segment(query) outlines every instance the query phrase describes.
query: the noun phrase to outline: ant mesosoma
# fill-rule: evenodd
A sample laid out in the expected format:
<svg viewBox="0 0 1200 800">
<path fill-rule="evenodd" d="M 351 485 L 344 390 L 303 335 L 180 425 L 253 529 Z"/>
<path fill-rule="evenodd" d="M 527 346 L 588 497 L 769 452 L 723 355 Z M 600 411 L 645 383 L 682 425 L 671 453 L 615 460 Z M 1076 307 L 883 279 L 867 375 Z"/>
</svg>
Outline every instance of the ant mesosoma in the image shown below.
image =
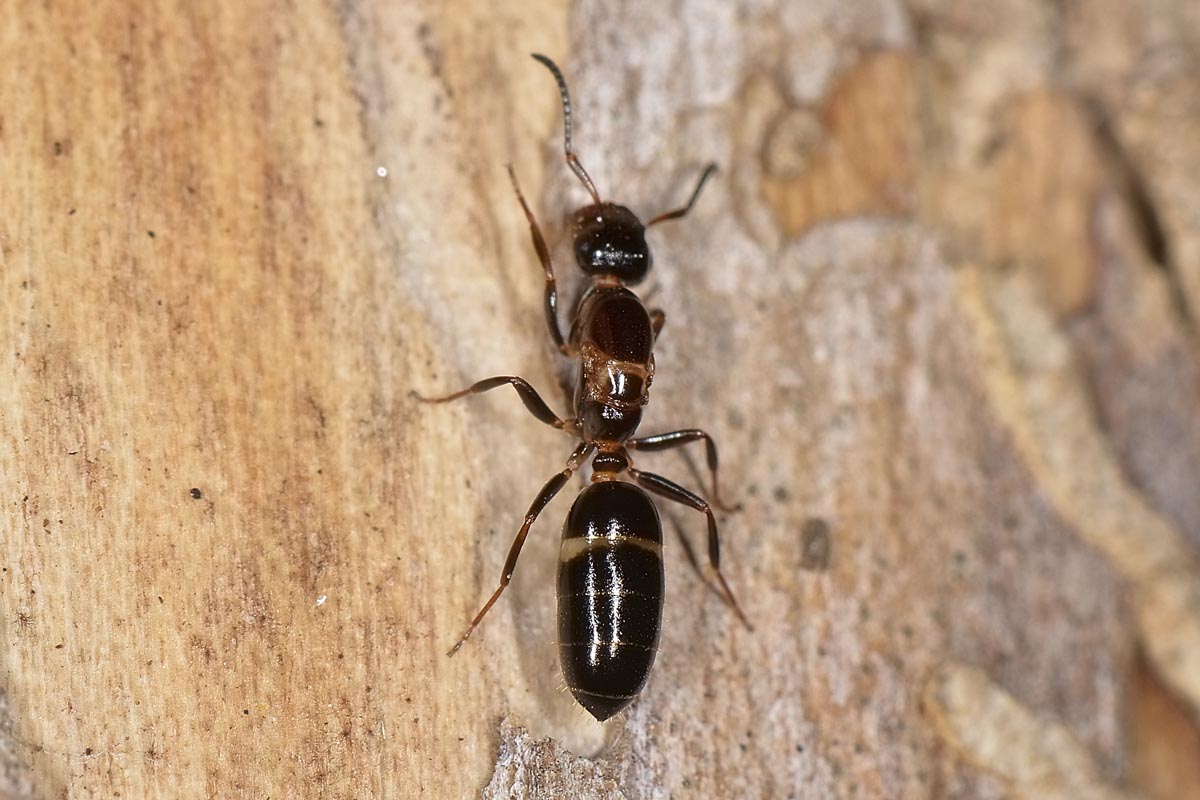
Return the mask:
<svg viewBox="0 0 1200 800">
<path fill-rule="evenodd" d="M 563 354 L 579 361 L 572 418 L 559 418 L 526 380 L 513 376 L 491 377 L 446 397 L 420 399 L 437 404 L 511 385 L 536 419 L 581 439 L 562 470 L 547 482 L 530 507 L 510 549 L 499 584 L 448 655 L 459 650 L 508 585 L 528 532 L 540 513 L 586 459 L 592 457 L 592 483 L 581 491 L 567 516 L 562 535 L 557 583 L 559 651 L 565 681 L 580 705 L 602 722 L 627 706 L 643 688 L 656 654 L 662 615 L 664 578 L 661 522 L 649 492 L 698 510 L 707 516 L 709 561 L 723 597 L 746 626 L 750 627 L 719 569 L 719 539 L 714 512 L 704 498 L 661 476 L 633 468 L 628 451 L 658 451 L 704 440 L 715 506 L 727 511 L 717 492 L 718 457 L 713 439 L 703 430 L 689 429 L 632 439 L 641 420 L 655 368 L 652 346 L 666 319 L 661 309 L 649 310 L 628 287 L 641 282 L 653 264 L 644 229 L 688 214 L 716 165 L 707 166 L 686 205 L 653 218 L 645 225 L 626 207 L 603 201 L 571 147 L 572 111 L 567 86 L 560 70 L 547 56 L 533 55 L 556 79 L 563 107 L 565 160 L 594 201 L 572 215 L 574 258 L 593 282 L 578 303 L 569 337 L 564 339 L 558 320 L 556 283 L 548 248 L 510 165 L 509 177 L 530 226 L 533 245 L 545 273 L 545 315 L 551 338 Z M 617 480 L 627 473 L 638 485 Z"/>
</svg>

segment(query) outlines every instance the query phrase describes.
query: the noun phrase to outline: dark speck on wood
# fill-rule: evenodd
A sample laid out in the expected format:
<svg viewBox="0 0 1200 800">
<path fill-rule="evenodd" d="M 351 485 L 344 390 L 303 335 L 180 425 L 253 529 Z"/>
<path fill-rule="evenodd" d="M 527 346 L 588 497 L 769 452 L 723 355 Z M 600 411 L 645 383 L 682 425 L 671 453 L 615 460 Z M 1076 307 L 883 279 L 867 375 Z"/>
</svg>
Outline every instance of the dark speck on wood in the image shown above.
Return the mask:
<svg viewBox="0 0 1200 800">
<path fill-rule="evenodd" d="M 827 570 L 831 556 L 831 532 L 828 524 L 824 519 L 814 517 L 807 520 L 802 528 L 802 545 L 801 568 L 810 571 L 822 571 Z"/>
</svg>

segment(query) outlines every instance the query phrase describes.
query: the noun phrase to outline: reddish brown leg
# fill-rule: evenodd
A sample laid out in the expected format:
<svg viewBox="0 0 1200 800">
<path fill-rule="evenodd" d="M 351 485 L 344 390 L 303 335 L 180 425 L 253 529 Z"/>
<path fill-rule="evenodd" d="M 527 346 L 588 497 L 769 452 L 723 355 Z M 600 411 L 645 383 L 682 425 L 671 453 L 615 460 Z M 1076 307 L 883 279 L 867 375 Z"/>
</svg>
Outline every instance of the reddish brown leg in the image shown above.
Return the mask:
<svg viewBox="0 0 1200 800">
<path fill-rule="evenodd" d="M 712 479 L 712 489 L 713 505 L 724 512 L 735 512 L 740 510 L 740 505 L 727 506 L 720 498 L 718 487 L 718 456 L 715 443 L 705 431 L 698 429 L 687 429 L 634 439 L 626 442 L 626 447 L 643 451 L 659 451 L 682 446 L 700 440 L 705 441 L 707 463 Z"/>
<path fill-rule="evenodd" d="M 565 355 L 572 355 L 571 351 L 562 334 L 557 311 L 556 281 L 548 248 L 535 217 L 527 203 L 521 190 L 513 167 L 510 164 L 507 168 L 515 192 L 529 223 L 531 236 L 535 250 L 546 275 L 545 296 L 545 316 L 550 335 L 558 349 Z"/>
<path fill-rule="evenodd" d="M 655 340 L 657 339 L 665 322 L 665 313 L 660 309 L 656 308 L 650 310 L 649 314 L 651 319 L 652 329 Z"/>
<path fill-rule="evenodd" d="M 524 521 L 513 542 L 506 560 L 498 587 L 472 620 L 460 639 L 448 652 L 447 656 L 453 656 L 463 645 L 501 595 L 510 581 L 529 530 L 541 512 L 550 501 L 561 489 L 579 465 L 587 456 L 594 446 L 586 443 L 581 443 L 569 458 L 566 468 L 554 476 L 546 483 L 529 508 L 525 516 Z"/>
<path fill-rule="evenodd" d="M 422 402 L 431 403 L 446 403 L 473 394 L 479 394 L 504 385 L 512 385 L 531 414 L 544 423 L 561 430 L 569 427 L 568 421 L 558 418 L 528 382 L 517 376 L 498 376 L 479 381 L 467 388 L 446 396 L 430 398 L 422 396 L 414 391 L 409 393 Z"/>
<path fill-rule="evenodd" d="M 708 551 L 709 561 L 727 603 L 736 615 L 749 630 L 754 630 L 752 625 L 739 606 L 720 569 L 719 537 L 715 517 L 708 503 L 702 498 L 670 480 L 655 474 L 641 471 L 630 467 L 629 472 L 638 484 L 650 492 L 706 513 L 708 528 Z"/>
</svg>

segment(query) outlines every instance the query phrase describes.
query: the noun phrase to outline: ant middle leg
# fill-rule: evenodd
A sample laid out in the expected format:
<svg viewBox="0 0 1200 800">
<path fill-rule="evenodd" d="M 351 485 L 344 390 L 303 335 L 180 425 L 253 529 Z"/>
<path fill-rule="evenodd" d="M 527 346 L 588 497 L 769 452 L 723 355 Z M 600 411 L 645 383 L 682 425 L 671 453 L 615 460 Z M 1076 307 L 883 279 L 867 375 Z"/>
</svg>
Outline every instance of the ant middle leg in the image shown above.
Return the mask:
<svg viewBox="0 0 1200 800">
<path fill-rule="evenodd" d="M 633 439 L 626 442 L 626 447 L 643 451 L 657 451 L 675 448 L 700 440 L 705 442 L 707 463 L 712 479 L 712 491 L 713 505 L 724 512 L 735 512 L 741 509 L 740 504 L 726 505 L 720 498 L 718 486 L 718 455 L 715 443 L 711 436 L 701 429 L 686 429 Z"/>
<path fill-rule="evenodd" d="M 525 406 L 534 417 L 546 424 L 561 430 L 569 430 L 573 422 L 557 417 L 533 387 L 524 379 L 514 376 L 498 376 L 478 381 L 466 389 L 441 397 L 425 397 L 414 391 L 409 392 L 412 396 L 423 402 L 437 404 L 449 402 L 469 395 L 482 393 L 506 385 L 511 385 L 517 392 Z"/>
<path fill-rule="evenodd" d="M 659 475 L 638 470 L 631 466 L 628 471 L 638 484 L 652 493 L 703 512 L 707 516 L 708 536 L 708 556 L 710 565 L 723 592 L 725 600 L 740 620 L 749 630 L 753 630 L 753 626 L 741 609 L 727 582 L 720 570 L 719 536 L 715 516 L 710 506 L 704 499 L 672 481 Z"/>
<path fill-rule="evenodd" d="M 571 349 L 564 339 L 558 319 L 556 281 L 548 248 L 539 226 L 520 188 L 514 169 L 510 163 L 507 168 L 513 188 L 529 223 L 531 236 L 536 253 L 545 272 L 546 281 L 545 288 L 545 316 L 550 335 L 559 351 L 568 356 L 572 355 Z"/>
<path fill-rule="evenodd" d="M 513 541 L 505 563 L 498 587 L 472 620 L 466 630 L 456 644 L 446 654 L 451 657 L 460 649 L 504 591 L 510 581 L 524 543 L 531 527 L 545 507 L 561 489 L 595 445 L 581 442 L 569 458 L 565 469 L 553 476 L 543 487 L 527 511 L 522 525 Z"/>
</svg>

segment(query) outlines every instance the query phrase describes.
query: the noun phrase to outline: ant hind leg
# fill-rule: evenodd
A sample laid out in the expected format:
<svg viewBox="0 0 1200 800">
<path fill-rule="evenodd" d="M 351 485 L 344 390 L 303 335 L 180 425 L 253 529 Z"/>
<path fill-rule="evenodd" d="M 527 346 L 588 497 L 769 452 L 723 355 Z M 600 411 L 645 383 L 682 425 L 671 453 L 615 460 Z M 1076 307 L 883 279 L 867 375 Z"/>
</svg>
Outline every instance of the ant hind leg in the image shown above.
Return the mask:
<svg viewBox="0 0 1200 800">
<path fill-rule="evenodd" d="M 525 541 L 532 525 L 545 507 L 562 488 L 594 446 L 582 442 L 572 454 L 568 460 L 566 468 L 552 477 L 543 487 L 527 511 L 523 523 L 513 541 L 503 569 L 499 585 L 470 623 L 458 642 L 446 654 L 451 657 L 460 649 L 504 591 L 510 581 Z"/>
<path fill-rule="evenodd" d="M 705 442 L 707 463 L 712 479 L 712 504 L 722 511 L 729 513 L 739 511 L 741 507 L 740 504 L 728 505 L 721 500 L 718 485 L 718 474 L 719 460 L 715 443 L 709 434 L 699 429 L 684 429 L 630 440 L 626 444 L 627 448 L 645 451 L 656 451 L 675 448 L 700 440 Z"/>
<path fill-rule="evenodd" d="M 714 514 L 710 506 L 704 499 L 666 478 L 630 467 L 629 472 L 638 484 L 652 493 L 703 512 L 707 516 L 708 534 L 708 553 L 709 561 L 727 604 L 748 630 L 753 630 L 753 626 L 740 607 L 720 569 L 719 535 Z"/>
</svg>

